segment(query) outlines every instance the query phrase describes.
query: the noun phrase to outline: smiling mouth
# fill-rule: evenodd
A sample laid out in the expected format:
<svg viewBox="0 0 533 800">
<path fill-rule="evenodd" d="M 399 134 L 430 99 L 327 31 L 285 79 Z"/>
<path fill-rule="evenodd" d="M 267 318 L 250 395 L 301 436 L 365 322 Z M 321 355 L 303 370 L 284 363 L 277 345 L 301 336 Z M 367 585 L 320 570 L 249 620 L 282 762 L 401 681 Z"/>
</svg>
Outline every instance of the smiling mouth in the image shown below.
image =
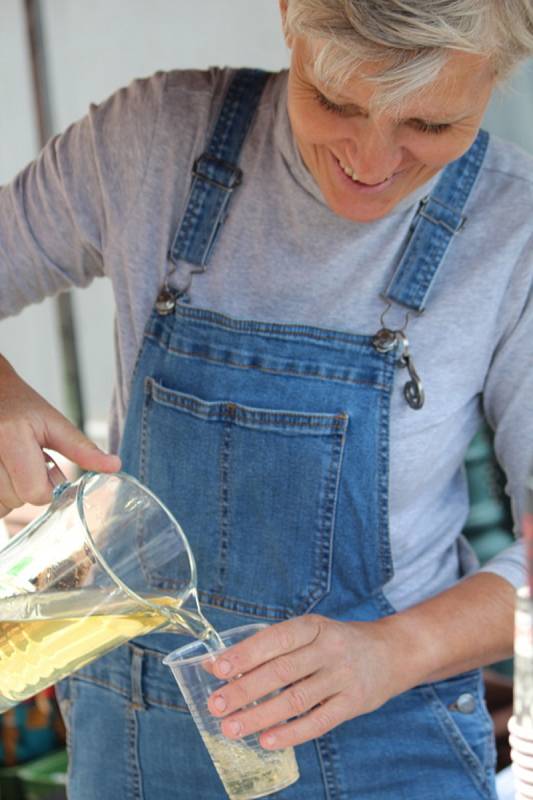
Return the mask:
<svg viewBox="0 0 533 800">
<path fill-rule="evenodd" d="M 340 167 L 347 176 L 355 183 L 357 183 L 363 186 L 373 187 L 377 187 L 382 185 L 388 182 L 397 173 L 393 173 L 383 180 L 373 184 L 365 183 L 359 180 L 353 169 L 347 165 L 344 164 L 341 160 L 337 158 L 337 162 Z"/>
</svg>

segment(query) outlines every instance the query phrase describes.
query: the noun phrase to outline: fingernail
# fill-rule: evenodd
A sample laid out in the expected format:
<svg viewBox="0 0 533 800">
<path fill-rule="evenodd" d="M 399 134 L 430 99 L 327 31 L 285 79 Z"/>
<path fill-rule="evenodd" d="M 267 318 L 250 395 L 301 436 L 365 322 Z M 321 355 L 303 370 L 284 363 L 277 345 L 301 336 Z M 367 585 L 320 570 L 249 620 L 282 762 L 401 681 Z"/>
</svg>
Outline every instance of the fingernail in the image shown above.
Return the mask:
<svg viewBox="0 0 533 800">
<path fill-rule="evenodd" d="M 220 674 L 225 675 L 229 674 L 231 670 L 231 663 L 224 659 L 220 659 L 222 660 L 217 661 L 217 670 Z"/>
<path fill-rule="evenodd" d="M 221 712 L 225 710 L 226 708 L 226 703 L 223 697 L 221 696 L 216 696 L 214 700 L 213 704 L 216 710 Z"/>
<path fill-rule="evenodd" d="M 264 745 L 268 747 L 272 747 L 276 742 L 276 737 L 272 734 L 268 734 L 263 737 L 263 741 Z"/>
<path fill-rule="evenodd" d="M 228 731 L 231 735 L 236 736 L 240 734 L 242 730 L 242 726 L 240 722 L 236 721 L 232 721 L 227 724 L 227 729 Z"/>
</svg>

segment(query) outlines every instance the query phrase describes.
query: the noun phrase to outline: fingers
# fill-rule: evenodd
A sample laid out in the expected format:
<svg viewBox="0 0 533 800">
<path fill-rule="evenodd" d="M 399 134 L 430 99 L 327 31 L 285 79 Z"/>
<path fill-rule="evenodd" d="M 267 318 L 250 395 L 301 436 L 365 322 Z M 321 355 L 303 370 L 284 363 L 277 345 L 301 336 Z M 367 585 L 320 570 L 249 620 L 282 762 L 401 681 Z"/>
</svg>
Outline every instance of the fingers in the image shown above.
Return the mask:
<svg viewBox="0 0 533 800">
<path fill-rule="evenodd" d="M 121 466 L 120 458 L 116 455 L 103 452 L 94 442 L 87 437 L 63 416 L 55 411 L 48 420 L 43 445 L 59 452 L 70 460 L 79 465 L 82 469 L 100 472 L 117 472 Z"/>
<path fill-rule="evenodd" d="M 235 681 L 228 683 L 209 698 L 208 707 L 214 714 L 228 714 L 246 706 L 284 686 L 295 684 L 302 679 L 316 672 L 321 667 L 322 657 L 320 651 L 307 646 L 296 651 L 281 656 L 247 673 Z M 288 708 L 286 713 L 277 719 L 285 719 L 308 710 L 311 706 L 304 708 Z M 261 710 L 268 708 L 268 702 L 261 702 Z M 294 698 L 296 707 L 298 704 L 298 697 L 295 693 Z M 323 696 L 314 700 L 313 705 L 324 697 Z M 259 728 L 265 728 L 263 723 Z M 278 702 L 275 707 L 280 707 Z"/>
<path fill-rule="evenodd" d="M 309 712 L 318 707 L 324 709 L 332 694 L 336 694 L 332 688 L 331 676 L 325 670 L 321 670 L 308 678 L 292 685 L 276 696 L 235 714 L 221 722 L 222 733 L 230 738 L 236 738 L 280 726 L 284 731 L 287 726 L 286 720 L 297 718 L 309 717 Z M 312 723 L 306 724 L 306 730 L 316 729 L 317 716 L 312 713 Z M 301 726 L 294 731 L 297 736 L 302 730 Z M 342 720 L 338 719 L 331 725 L 338 724 Z"/>
<path fill-rule="evenodd" d="M 260 736 L 259 740 L 262 747 L 270 750 L 281 749 L 303 743 L 322 736 L 326 733 L 352 716 L 347 710 L 346 700 L 342 695 L 338 694 L 316 707 L 307 714 L 297 719 L 267 731 Z"/>
<path fill-rule="evenodd" d="M 27 502 L 37 506 L 51 502 L 53 488 L 66 480 L 61 470 L 49 455 L 43 452 L 43 447 L 49 447 L 65 456 L 85 469 L 101 472 L 114 472 L 120 469 L 120 458 L 105 454 L 90 440 L 79 431 L 65 418 L 52 408 L 44 432 L 36 432 L 35 428 L 24 421 L 2 427 L 0 439 L 0 502 L 3 508 L 0 513 L 3 516 L 13 509 Z"/>
<path fill-rule="evenodd" d="M 374 709 L 391 697 L 386 670 L 380 667 L 387 663 L 383 632 L 373 623 L 340 622 L 317 615 L 308 615 L 275 625 L 220 653 L 214 664 L 214 674 L 229 681 L 209 697 L 208 708 L 212 714 L 220 718 L 221 731 L 225 736 L 235 739 L 260 732 L 260 744 L 266 748 L 277 749 L 298 744 L 320 736 L 350 718 Z"/>
<path fill-rule="evenodd" d="M 247 673 L 256 667 L 266 662 L 310 644 L 319 636 L 322 624 L 320 616 L 308 615 L 271 626 L 238 644 L 227 649 L 216 660 L 213 668 L 216 675 L 223 680 L 230 680 L 238 675 Z"/>
<path fill-rule="evenodd" d="M 0 519 L 4 517 L 11 512 L 12 509 L 6 506 L 2 503 L 0 501 Z"/>
<path fill-rule="evenodd" d="M 64 481 L 64 477 L 57 466 L 47 469 L 44 448 L 50 448 L 86 470 L 98 472 L 115 472 L 120 469 L 121 463 L 118 457 L 103 452 L 65 417 L 22 380 L 5 360 L 0 356 L 0 515 L 4 515 L 10 510 L 27 502 L 38 505 L 51 501 L 52 487 Z"/>
<path fill-rule="evenodd" d="M 1 462 L 0 464 L 0 516 L 4 516 L 9 513 L 12 509 L 20 507 L 23 503 L 14 487 L 9 474 Z"/>
<path fill-rule="evenodd" d="M 231 680 L 209 698 L 207 707 L 215 716 L 222 717 L 221 731 L 225 736 L 235 739 L 263 731 L 260 741 L 263 746 L 273 749 L 303 742 L 320 735 L 346 719 L 346 702 L 334 700 L 354 677 L 343 659 L 329 658 L 342 638 L 342 649 L 347 648 L 342 624 L 328 622 L 321 617 L 311 615 L 276 625 L 227 650 L 217 658 L 214 667 L 216 674 L 226 673 Z M 274 697 L 267 696 L 282 687 Z M 267 697 L 260 703 L 254 701 Z"/>
<path fill-rule="evenodd" d="M 50 502 L 53 486 L 46 465 L 45 455 L 28 427 L 21 425 L 19 435 L 15 438 L 6 436 L 2 438 L 1 463 L 4 471 L 0 476 L 0 501 L 8 507 L 15 508 L 26 502 L 36 505 L 40 505 Z M 14 502 L 13 494 L 17 496 L 18 502 Z M 9 485 L 13 487 L 13 492 L 9 493 Z"/>
</svg>

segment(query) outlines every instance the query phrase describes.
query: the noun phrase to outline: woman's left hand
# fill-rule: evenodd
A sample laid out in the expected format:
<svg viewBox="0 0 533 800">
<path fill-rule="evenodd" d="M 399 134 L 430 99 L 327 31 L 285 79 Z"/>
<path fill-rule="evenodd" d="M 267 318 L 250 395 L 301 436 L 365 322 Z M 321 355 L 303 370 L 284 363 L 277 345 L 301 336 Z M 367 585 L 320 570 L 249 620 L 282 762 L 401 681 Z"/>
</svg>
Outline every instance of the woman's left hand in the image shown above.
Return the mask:
<svg viewBox="0 0 533 800">
<path fill-rule="evenodd" d="M 209 697 L 208 709 L 216 716 L 224 718 L 221 726 L 223 734 L 234 740 L 261 730 L 260 744 L 270 750 L 296 745 L 318 737 L 348 719 L 374 710 L 400 690 L 395 684 L 392 667 L 394 660 L 389 637 L 385 635 L 389 621 L 385 619 L 374 622 L 339 622 L 316 615 L 307 615 L 271 626 L 227 650 L 217 658 L 213 670 L 217 677 L 231 681 Z M 281 690 L 275 697 L 243 709 L 276 690 Z"/>
</svg>

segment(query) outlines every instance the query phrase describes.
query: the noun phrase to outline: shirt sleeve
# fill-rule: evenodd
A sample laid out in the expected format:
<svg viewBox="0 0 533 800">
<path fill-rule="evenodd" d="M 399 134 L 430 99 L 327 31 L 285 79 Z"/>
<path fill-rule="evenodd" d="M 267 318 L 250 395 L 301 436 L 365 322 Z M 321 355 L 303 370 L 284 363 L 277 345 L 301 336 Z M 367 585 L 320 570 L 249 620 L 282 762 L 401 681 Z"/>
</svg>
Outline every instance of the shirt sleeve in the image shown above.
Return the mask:
<svg viewBox="0 0 533 800">
<path fill-rule="evenodd" d="M 515 270 L 502 305 L 500 317 L 503 333 L 498 342 L 486 380 L 484 395 L 485 414 L 489 423 L 495 432 L 494 446 L 497 457 L 506 474 L 506 490 L 510 497 L 514 523 L 514 533 L 518 540 L 484 565 L 483 571 L 495 572 L 506 578 L 517 587 L 526 583 L 525 553 L 521 540 L 521 524 L 525 508 L 526 479 L 533 467 L 533 236 L 524 248 Z"/>
<path fill-rule="evenodd" d="M 164 74 L 160 73 L 148 79 L 136 81 L 101 104 L 91 106 L 87 116 L 50 141 L 36 160 L 29 165 L 9 184 L 0 188 L 0 318 L 15 314 L 26 306 L 73 286 L 87 286 L 94 277 L 106 274 L 105 252 L 124 225 L 140 191 L 148 164 L 164 90 Z"/>
</svg>

